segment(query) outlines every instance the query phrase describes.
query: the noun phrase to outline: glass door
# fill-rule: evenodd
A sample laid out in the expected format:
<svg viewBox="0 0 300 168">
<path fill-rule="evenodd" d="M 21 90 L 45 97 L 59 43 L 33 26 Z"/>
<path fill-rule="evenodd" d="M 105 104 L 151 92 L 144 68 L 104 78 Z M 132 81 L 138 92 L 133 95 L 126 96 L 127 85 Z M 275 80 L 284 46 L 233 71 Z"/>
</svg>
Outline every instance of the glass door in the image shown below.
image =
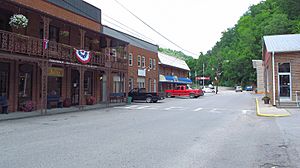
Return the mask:
<svg viewBox="0 0 300 168">
<path fill-rule="evenodd" d="M 290 94 L 291 96 L 290 92 L 291 90 L 290 79 L 290 74 L 279 74 L 279 94 L 281 101 L 282 99 L 285 100 L 290 100 Z"/>
</svg>

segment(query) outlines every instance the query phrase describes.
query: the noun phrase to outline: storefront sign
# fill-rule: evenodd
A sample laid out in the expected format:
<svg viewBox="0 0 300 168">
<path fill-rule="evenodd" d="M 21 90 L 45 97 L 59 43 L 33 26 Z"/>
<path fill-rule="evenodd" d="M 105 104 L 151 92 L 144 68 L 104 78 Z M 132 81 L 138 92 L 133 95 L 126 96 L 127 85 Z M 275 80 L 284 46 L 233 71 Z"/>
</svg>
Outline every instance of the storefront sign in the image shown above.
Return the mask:
<svg viewBox="0 0 300 168">
<path fill-rule="evenodd" d="M 210 80 L 210 77 L 196 77 L 195 80 Z"/>
<path fill-rule="evenodd" d="M 138 76 L 146 76 L 146 69 L 138 69 Z"/>
<path fill-rule="evenodd" d="M 49 67 L 48 70 L 48 76 L 59 77 L 63 77 L 64 75 L 64 69 L 63 68 Z"/>
</svg>

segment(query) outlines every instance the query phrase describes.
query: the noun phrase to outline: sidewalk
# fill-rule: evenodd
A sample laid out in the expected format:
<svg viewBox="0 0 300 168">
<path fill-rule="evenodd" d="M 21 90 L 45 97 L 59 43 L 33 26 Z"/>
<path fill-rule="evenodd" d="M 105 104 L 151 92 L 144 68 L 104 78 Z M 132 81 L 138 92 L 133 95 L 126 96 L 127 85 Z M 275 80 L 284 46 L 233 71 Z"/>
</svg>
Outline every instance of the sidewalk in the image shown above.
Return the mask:
<svg viewBox="0 0 300 168">
<path fill-rule="evenodd" d="M 41 114 L 41 110 L 34 111 L 30 112 L 11 112 L 7 114 L 1 114 L 0 112 L 0 122 L 3 121 L 8 120 L 12 120 L 26 118 L 34 117 L 51 115 L 67 113 L 84 111 L 100 109 L 108 108 L 112 107 L 125 105 L 127 103 L 112 103 L 110 104 L 100 104 L 84 106 L 83 108 L 80 108 L 76 106 L 71 107 L 67 108 L 59 108 L 47 109 L 47 114 Z"/>
<path fill-rule="evenodd" d="M 261 100 L 262 96 L 258 96 L 255 101 L 256 107 L 256 112 L 257 116 L 268 117 L 285 117 L 290 116 L 290 114 L 286 109 L 280 108 L 275 108 L 277 107 L 270 105 L 272 104 L 264 104 L 263 100 Z"/>
</svg>

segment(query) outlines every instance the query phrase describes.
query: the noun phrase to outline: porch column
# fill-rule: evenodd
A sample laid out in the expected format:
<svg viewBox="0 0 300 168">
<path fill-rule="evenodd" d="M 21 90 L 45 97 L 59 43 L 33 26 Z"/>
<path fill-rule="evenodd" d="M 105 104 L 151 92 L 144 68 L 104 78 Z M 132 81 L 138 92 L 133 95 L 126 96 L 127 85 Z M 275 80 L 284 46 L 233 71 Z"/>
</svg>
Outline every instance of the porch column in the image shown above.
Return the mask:
<svg viewBox="0 0 300 168">
<path fill-rule="evenodd" d="M 80 45 L 81 49 L 84 49 L 85 43 L 85 35 L 86 31 L 82 29 L 80 29 Z"/>
<path fill-rule="evenodd" d="M 18 110 L 18 106 L 19 92 L 19 85 L 18 87 L 19 83 L 19 63 L 18 61 L 14 61 L 15 72 L 14 77 L 15 75 L 14 84 L 14 92 L 15 90 L 14 95 L 15 95 L 14 104 L 13 104 L 14 106 L 13 111 L 17 111 Z"/>
<path fill-rule="evenodd" d="M 84 104 L 85 106 L 85 102 L 84 87 L 84 74 L 86 70 L 84 67 L 80 67 L 79 70 L 80 75 L 79 86 L 80 87 L 79 90 L 79 105 L 81 109 Z"/>
<path fill-rule="evenodd" d="M 41 105 L 40 103 L 41 111 L 41 115 L 47 114 L 47 92 L 48 76 L 48 60 L 46 61 L 42 61 L 38 62 L 38 64 L 41 69 Z"/>
<path fill-rule="evenodd" d="M 106 47 L 105 52 L 106 50 L 105 54 L 106 54 L 105 66 L 107 69 L 106 73 L 107 75 L 107 93 L 106 91 L 107 95 L 106 94 L 107 98 L 107 103 L 110 103 L 110 98 L 111 90 L 112 86 L 111 88 L 112 81 L 111 83 L 112 79 L 111 60 L 111 55 L 110 50 L 111 44 L 111 40 L 110 38 L 106 38 Z"/>
</svg>

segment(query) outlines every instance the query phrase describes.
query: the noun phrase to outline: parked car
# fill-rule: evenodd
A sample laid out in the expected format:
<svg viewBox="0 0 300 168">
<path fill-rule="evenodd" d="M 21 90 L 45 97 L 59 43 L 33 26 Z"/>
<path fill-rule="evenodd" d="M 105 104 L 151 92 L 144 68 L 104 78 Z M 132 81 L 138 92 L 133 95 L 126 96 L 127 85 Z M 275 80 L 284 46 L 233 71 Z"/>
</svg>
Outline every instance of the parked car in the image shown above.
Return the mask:
<svg viewBox="0 0 300 168">
<path fill-rule="evenodd" d="M 153 103 L 151 102 L 155 103 L 159 100 L 163 100 L 165 98 L 163 94 L 161 94 L 154 92 L 146 92 L 146 89 L 144 88 L 135 88 L 131 90 L 130 91 L 128 94 L 129 97 L 132 97 L 132 101 L 146 101 L 148 103 Z"/>
<path fill-rule="evenodd" d="M 250 85 L 248 86 L 246 86 L 245 89 L 247 91 L 253 91 L 253 87 Z"/>
<path fill-rule="evenodd" d="M 235 92 L 242 92 L 243 90 L 241 86 L 236 86 L 235 88 Z"/>
<path fill-rule="evenodd" d="M 202 88 L 202 91 L 205 93 L 214 93 L 215 91 L 215 89 L 210 87 L 206 87 Z"/>
<path fill-rule="evenodd" d="M 193 89 L 186 85 L 179 85 L 181 86 L 177 86 L 175 89 L 169 90 L 165 90 L 166 96 L 167 97 L 184 96 L 189 96 L 191 98 L 196 98 L 200 96 L 203 96 L 204 95 L 204 91 L 203 93 L 202 89 Z"/>
</svg>

